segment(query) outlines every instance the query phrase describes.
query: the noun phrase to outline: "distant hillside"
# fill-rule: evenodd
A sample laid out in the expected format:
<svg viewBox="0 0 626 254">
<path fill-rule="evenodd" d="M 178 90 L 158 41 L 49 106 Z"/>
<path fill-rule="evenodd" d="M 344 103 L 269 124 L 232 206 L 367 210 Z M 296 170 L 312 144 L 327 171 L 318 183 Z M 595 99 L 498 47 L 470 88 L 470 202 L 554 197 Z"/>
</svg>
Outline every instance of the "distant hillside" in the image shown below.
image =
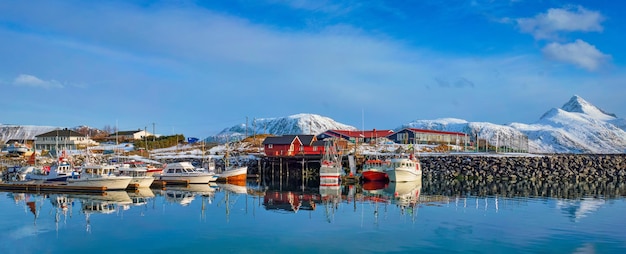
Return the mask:
<svg viewBox="0 0 626 254">
<path fill-rule="evenodd" d="M 521 134 L 528 136 L 529 151 L 535 153 L 626 153 L 626 133 L 624 129 L 626 122 L 615 115 L 602 110 L 578 96 L 574 96 L 560 108 L 554 108 L 545 113 L 537 122 L 531 124 L 515 123 L 503 125 L 481 122 L 468 122 L 464 120 L 447 118 L 434 120 L 418 120 L 401 126 L 408 127 L 462 132 L 474 135 L 478 134 L 481 139 L 485 139 L 491 144 L 495 144 L 497 138 L 505 137 L 510 140 L 518 140 Z"/>
<path fill-rule="evenodd" d="M 207 137 L 204 141 L 211 142 L 223 142 L 227 140 L 238 140 L 243 139 L 247 131 L 248 135 L 253 135 L 254 133 L 261 134 L 281 135 L 290 134 L 311 134 L 316 135 L 331 129 L 356 130 L 355 127 L 337 122 L 330 118 L 314 114 L 298 114 L 285 117 L 269 118 L 255 119 L 255 121 L 251 121 L 246 128 L 245 123 L 239 124 L 225 129 L 213 136 Z"/>
<path fill-rule="evenodd" d="M 13 139 L 18 140 L 34 140 L 35 136 L 51 131 L 58 129 L 62 129 L 62 127 L 50 126 L 19 125 L 10 125 L 0 124 L 0 141 L 3 144 L 9 140 Z M 68 128 L 81 133 L 93 137 L 103 136 L 107 133 L 98 129 L 86 126 L 77 126 L 72 128 Z"/>
</svg>

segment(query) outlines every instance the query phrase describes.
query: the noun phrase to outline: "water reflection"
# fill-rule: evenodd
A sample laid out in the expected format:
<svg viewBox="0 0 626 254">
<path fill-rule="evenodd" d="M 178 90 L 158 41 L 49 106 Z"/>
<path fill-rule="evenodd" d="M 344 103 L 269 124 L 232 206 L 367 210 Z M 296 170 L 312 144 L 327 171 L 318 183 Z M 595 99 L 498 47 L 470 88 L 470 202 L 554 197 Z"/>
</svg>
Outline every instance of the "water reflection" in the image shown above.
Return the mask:
<svg viewBox="0 0 626 254">
<path fill-rule="evenodd" d="M 488 180 L 476 181 L 438 180 L 423 178 L 423 194 L 428 195 L 439 195 L 451 197 L 456 196 L 490 196 L 511 197 L 547 197 L 563 199 L 579 199 L 589 197 L 595 197 L 607 199 L 626 196 L 626 183 L 622 182 L 595 181 L 593 182 L 571 181 L 486 181 Z"/>
</svg>

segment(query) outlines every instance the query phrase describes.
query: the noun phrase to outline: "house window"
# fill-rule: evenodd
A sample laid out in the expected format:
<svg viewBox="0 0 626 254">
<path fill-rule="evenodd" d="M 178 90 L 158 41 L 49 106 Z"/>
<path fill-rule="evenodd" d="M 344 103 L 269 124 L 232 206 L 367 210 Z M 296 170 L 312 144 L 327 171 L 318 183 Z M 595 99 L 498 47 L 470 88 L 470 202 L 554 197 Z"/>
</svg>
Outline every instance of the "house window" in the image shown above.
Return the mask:
<svg viewBox="0 0 626 254">
<path fill-rule="evenodd" d="M 273 144 L 268 144 L 267 148 L 268 147 L 270 149 L 274 148 L 273 147 Z"/>
<path fill-rule="evenodd" d="M 304 146 L 301 145 L 300 147 L 300 151 L 304 151 Z"/>
<path fill-rule="evenodd" d="M 318 147 L 317 146 L 313 146 L 313 151 L 318 151 Z"/>
</svg>

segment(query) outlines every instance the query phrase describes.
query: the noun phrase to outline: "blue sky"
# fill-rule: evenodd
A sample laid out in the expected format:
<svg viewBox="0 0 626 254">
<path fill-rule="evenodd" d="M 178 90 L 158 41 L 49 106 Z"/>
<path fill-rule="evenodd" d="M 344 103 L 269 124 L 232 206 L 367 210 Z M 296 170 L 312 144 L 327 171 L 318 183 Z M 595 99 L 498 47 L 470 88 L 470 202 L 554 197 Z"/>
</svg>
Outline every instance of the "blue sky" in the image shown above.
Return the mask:
<svg viewBox="0 0 626 254">
<path fill-rule="evenodd" d="M 412 120 L 450 117 L 505 124 L 513 122 L 532 123 L 552 107 L 560 107 L 575 94 L 622 118 L 626 115 L 626 79 L 625 68 L 626 51 L 622 49 L 626 23 L 623 13 L 626 1 L 529 1 L 523 0 L 423 1 L 241 0 L 219 1 L 22 1 L 5 0 L 0 5 L 0 90 L 3 95 L 0 104 L 0 123 L 71 127 L 84 124 L 102 129 L 106 125 L 125 130 L 156 126 L 158 134 L 182 133 L 188 136 L 207 136 L 248 119 L 286 116 L 299 113 L 314 113 L 330 117 L 340 122 L 369 129 L 395 128 Z"/>
</svg>

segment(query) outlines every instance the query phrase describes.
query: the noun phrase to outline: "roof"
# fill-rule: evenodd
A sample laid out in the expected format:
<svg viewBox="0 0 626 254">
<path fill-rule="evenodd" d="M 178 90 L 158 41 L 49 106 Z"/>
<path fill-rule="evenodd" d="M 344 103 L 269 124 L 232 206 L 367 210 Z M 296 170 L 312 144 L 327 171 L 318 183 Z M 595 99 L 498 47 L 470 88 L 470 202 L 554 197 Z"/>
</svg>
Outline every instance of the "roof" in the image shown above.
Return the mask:
<svg viewBox="0 0 626 254">
<path fill-rule="evenodd" d="M 282 145 L 292 144 L 297 135 L 285 135 L 281 136 L 278 136 L 266 137 L 264 141 L 263 140 L 263 145 L 267 144 Z"/>
<path fill-rule="evenodd" d="M 305 145 L 310 145 L 315 140 L 316 136 L 314 135 L 297 135 L 301 142 Z"/>
<path fill-rule="evenodd" d="M 128 135 L 132 135 L 139 132 L 144 131 L 137 129 L 139 130 L 125 131 L 120 131 L 116 133 L 111 134 L 111 136 L 116 135 L 121 135 L 123 136 Z"/>
<path fill-rule="evenodd" d="M 355 138 L 370 138 L 385 137 L 393 133 L 393 130 L 378 130 L 375 129 L 371 130 L 329 130 L 325 132 L 327 134 L 333 136 L 343 136 Z"/>
<path fill-rule="evenodd" d="M 445 131 L 431 130 L 424 129 L 410 128 L 405 128 L 405 130 L 409 130 L 414 132 L 423 133 L 443 134 L 452 135 L 466 135 L 466 133 L 456 132 Z"/>
<path fill-rule="evenodd" d="M 87 135 L 84 135 L 75 131 L 64 128 L 66 129 L 59 129 L 48 132 L 34 136 L 37 137 L 55 137 L 59 136 L 64 137 L 84 137 Z"/>
</svg>

